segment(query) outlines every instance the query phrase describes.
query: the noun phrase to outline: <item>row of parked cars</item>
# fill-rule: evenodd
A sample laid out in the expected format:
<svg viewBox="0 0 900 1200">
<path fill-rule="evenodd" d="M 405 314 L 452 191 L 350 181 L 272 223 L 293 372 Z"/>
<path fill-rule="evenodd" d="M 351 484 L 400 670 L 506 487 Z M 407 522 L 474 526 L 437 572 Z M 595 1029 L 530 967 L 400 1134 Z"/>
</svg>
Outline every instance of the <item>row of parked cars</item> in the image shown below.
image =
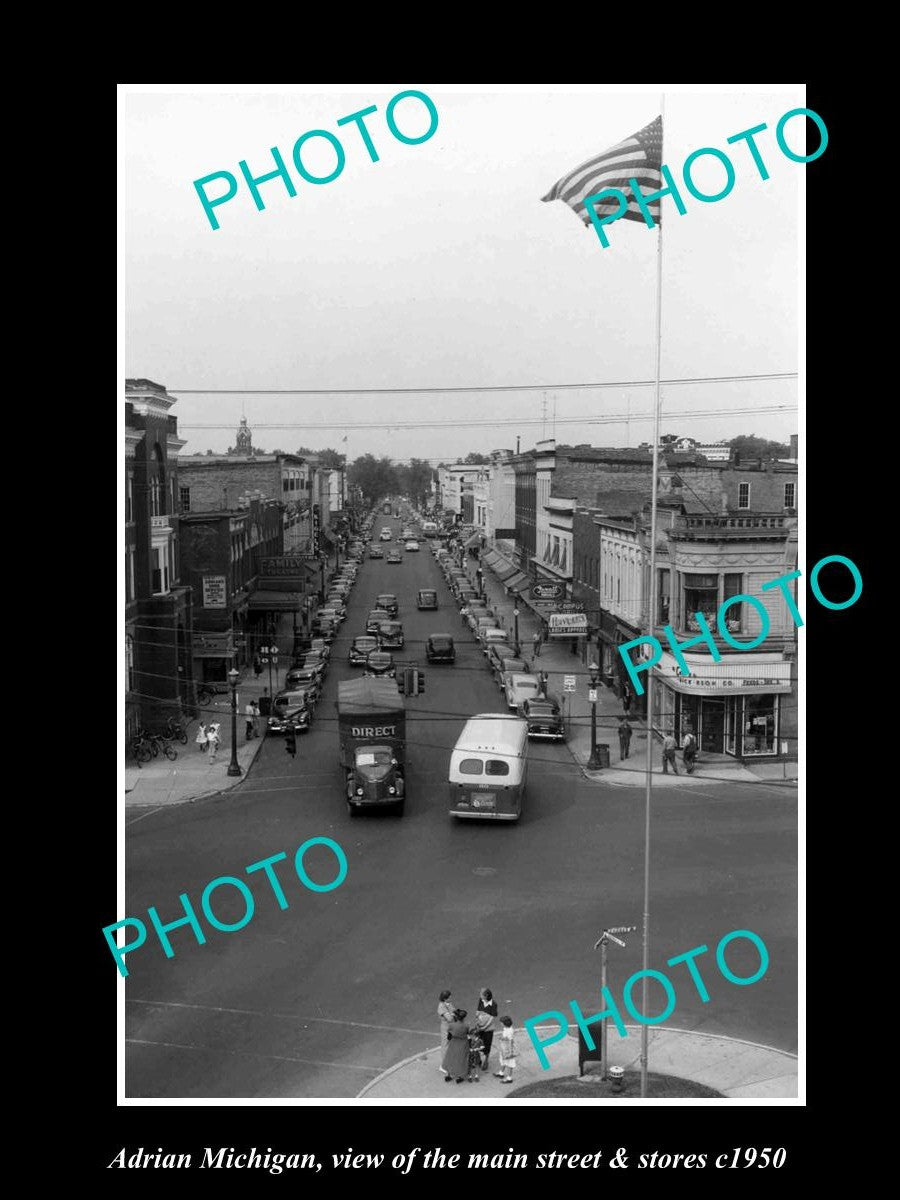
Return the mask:
<svg viewBox="0 0 900 1200">
<path fill-rule="evenodd" d="M 449 589 L 459 605 L 461 618 L 480 645 L 488 665 L 509 709 L 527 721 L 529 738 L 565 741 L 564 721 L 558 696 L 548 695 L 542 677 L 529 669 L 520 647 L 515 645 L 512 633 L 502 626 L 499 615 L 479 592 L 461 564 L 459 555 L 436 543 L 433 547 L 433 554 L 440 566 Z"/>
<path fill-rule="evenodd" d="M 331 655 L 331 647 L 340 625 L 346 618 L 346 601 L 356 580 L 364 552 L 364 543 L 356 540 L 348 546 L 346 559 L 330 582 L 325 601 L 314 617 L 309 638 L 297 638 L 283 688 L 273 699 L 271 713 L 268 720 L 268 733 L 283 734 L 290 729 L 300 733 L 308 731 L 321 695 Z"/>
</svg>

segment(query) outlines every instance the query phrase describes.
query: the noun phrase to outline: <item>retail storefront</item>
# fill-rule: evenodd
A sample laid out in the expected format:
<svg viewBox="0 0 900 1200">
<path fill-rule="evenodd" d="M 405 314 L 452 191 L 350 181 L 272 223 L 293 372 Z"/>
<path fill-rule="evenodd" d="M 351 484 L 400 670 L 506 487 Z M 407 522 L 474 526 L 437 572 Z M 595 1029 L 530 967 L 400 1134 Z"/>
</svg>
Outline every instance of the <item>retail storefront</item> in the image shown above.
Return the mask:
<svg viewBox="0 0 900 1200">
<path fill-rule="evenodd" d="M 706 656 L 685 655 L 691 674 L 684 674 L 673 655 L 665 653 L 655 669 L 653 728 L 659 733 L 673 732 L 680 746 L 688 730 L 697 736 L 701 751 L 731 755 L 740 759 L 788 755 L 788 742 L 782 737 L 784 721 L 781 709 L 792 692 L 791 663 L 778 654 L 748 654 L 723 655 L 718 664 Z"/>
</svg>

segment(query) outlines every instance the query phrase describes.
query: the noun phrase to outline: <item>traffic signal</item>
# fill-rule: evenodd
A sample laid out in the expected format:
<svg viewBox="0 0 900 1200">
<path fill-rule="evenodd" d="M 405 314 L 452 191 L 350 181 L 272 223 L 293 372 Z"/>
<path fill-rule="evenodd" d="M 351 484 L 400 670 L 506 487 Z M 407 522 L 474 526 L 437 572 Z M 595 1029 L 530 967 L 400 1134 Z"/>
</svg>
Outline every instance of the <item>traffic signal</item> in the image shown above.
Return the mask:
<svg viewBox="0 0 900 1200">
<path fill-rule="evenodd" d="M 415 667 L 406 667 L 403 672 L 403 690 L 406 695 L 416 695 L 423 694 L 425 690 L 424 682 L 425 680 L 424 671 Z"/>
<path fill-rule="evenodd" d="M 292 758 L 296 756 L 296 731 L 292 728 L 288 728 L 285 735 L 285 745 L 286 751 Z"/>
</svg>

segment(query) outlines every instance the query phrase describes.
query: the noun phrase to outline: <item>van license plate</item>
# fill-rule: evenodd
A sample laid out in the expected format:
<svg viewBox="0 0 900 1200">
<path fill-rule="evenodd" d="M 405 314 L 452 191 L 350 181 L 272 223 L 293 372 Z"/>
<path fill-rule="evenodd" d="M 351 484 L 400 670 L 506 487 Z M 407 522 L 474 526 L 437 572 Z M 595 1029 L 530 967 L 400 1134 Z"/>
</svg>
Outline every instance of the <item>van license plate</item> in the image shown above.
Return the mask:
<svg viewBox="0 0 900 1200">
<path fill-rule="evenodd" d="M 472 803 L 474 808 L 483 809 L 493 809 L 496 805 L 496 800 L 494 794 L 485 794 L 473 797 Z"/>
</svg>

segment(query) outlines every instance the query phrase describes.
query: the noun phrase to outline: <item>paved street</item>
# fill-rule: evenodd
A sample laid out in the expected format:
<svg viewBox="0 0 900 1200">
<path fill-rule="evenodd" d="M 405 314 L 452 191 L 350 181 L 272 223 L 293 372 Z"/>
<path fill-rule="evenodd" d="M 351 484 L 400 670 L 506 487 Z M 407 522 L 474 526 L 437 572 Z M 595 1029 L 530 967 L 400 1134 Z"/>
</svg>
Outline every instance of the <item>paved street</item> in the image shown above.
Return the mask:
<svg viewBox="0 0 900 1200">
<path fill-rule="evenodd" d="M 169 922 L 181 915 L 178 893 L 188 892 L 199 914 L 202 888 L 220 875 L 243 875 L 244 866 L 323 835 L 340 843 L 350 863 L 346 882 L 332 893 L 314 894 L 298 884 L 288 861 L 279 871 L 290 907 L 282 912 L 260 873 L 252 878 L 258 908 L 249 925 L 231 934 L 209 929 L 201 947 L 188 927 L 171 933 L 175 957 L 167 960 L 153 933 L 126 961 L 126 1094 L 131 1097 L 352 1097 L 392 1064 L 437 1045 L 437 992 L 450 987 L 453 1002 L 474 1011 L 480 986 L 489 986 L 515 1023 L 577 1000 L 586 1014 L 599 1009 L 599 956 L 591 949 L 603 925 L 641 925 L 643 862 L 643 792 L 586 780 L 566 747 L 532 743 L 524 817 L 518 824 L 453 823 L 446 812 L 448 756 L 466 717 L 478 711 L 504 711 L 504 703 L 426 545 L 398 566 L 366 559 L 352 593 L 316 718 L 292 762 L 279 739 L 267 739 L 246 780 L 219 796 L 158 810 L 130 808 L 126 816 L 127 915 L 144 918 L 151 904 Z M 652 829 L 651 967 L 704 942 L 711 952 L 698 961 L 711 998 L 702 1004 L 684 966 L 667 969 L 679 995 L 672 1026 L 796 1050 L 796 792 L 753 782 L 691 787 L 686 783 L 659 791 Z M 378 592 L 397 592 L 407 647 L 394 657 L 425 664 L 424 639 L 431 632 L 450 632 L 458 642 L 456 666 L 427 667 L 425 695 L 407 700 L 410 751 L 406 816 L 348 815 L 343 797 L 334 706 L 338 681 L 358 675 L 346 664 L 347 649 Z M 772 959 L 765 979 L 747 988 L 725 982 L 715 968 L 715 945 L 734 929 L 752 929 L 764 939 Z M 631 935 L 626 950 L 610 950 L 610 985 L 618 998 L 625 979 L 641 966 L 640 936 Z M 424 585 L 438 588 L 440 612 L 417 612 L 414 595 Z M 734 946 L 728 960 L 735 972 L 750 974 L 757 961 Z M 330 859 L 309 857 L 308 869 L 330 879 Z M 232 921 L 223 896 L 216 906 L 221 919 Z"/>
</svg>

